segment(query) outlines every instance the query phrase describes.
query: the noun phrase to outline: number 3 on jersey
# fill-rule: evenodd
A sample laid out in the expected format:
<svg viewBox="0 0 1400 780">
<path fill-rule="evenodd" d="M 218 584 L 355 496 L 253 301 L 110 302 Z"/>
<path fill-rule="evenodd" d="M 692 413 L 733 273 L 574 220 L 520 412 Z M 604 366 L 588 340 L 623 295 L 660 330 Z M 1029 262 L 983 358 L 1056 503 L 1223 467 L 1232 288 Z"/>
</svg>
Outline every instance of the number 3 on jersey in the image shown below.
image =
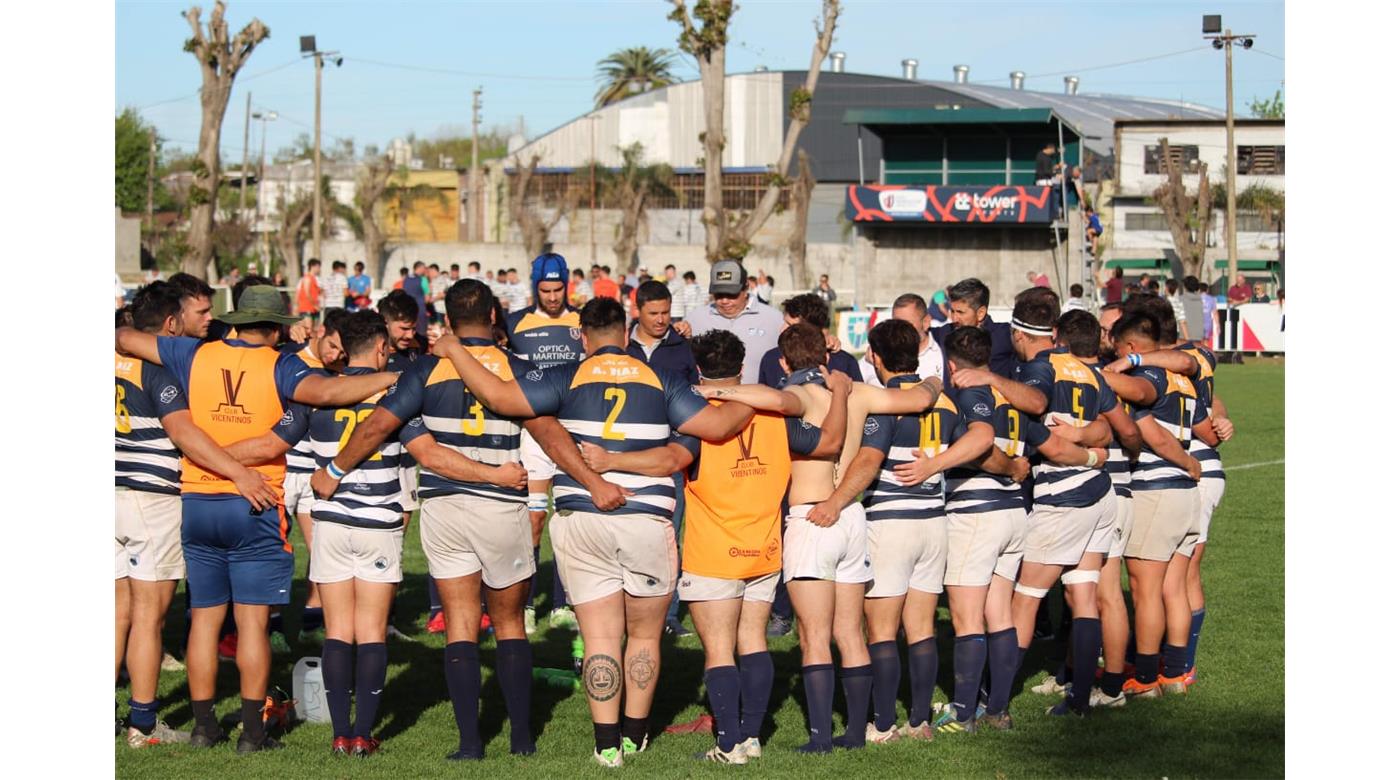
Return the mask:
<svg viewBox="0 0 1400 780">
<path fill-rule="evenodd" d="M 338 450 L 343 450 L 358 423 L 362 422 L 373 413 L 374 407 L 363 409 L 358 412 L 352 409 L 338 409 L 333 417 L 336 422 L 346 422 L 339 441 Z M 382 460 L 382 454 L 377 452 L 368 459 L 374 461 Z"/>
<path fill-rule="evenodd" d="M 470 417 L 462 420 L 462 429 L 464 434 L 471 436 L 479 436 L 484 432 L 485 424 L 483 407 L 480 401 L 476 401 L 467 410 Z"/>
<path fill-rule="evenodd" d="M 132 430 L 129 411 L 124 403 L 126 393 L 125 388 L 119 384 L 115 386 L 115 428 L 118 433 L 131 433 Z"/>
<path fill-rule="evenodd" d="M 605 401 L 613 401 L 614 403 L 607 416 L 602 428 L 601 439 L 621 441 L 626 439 L 625 433 L 612 429 L 625 405 L 627 397 L 626 390 L 618 387 L 611 387 L 605 390 L 603 397 Z"/>
</svg>

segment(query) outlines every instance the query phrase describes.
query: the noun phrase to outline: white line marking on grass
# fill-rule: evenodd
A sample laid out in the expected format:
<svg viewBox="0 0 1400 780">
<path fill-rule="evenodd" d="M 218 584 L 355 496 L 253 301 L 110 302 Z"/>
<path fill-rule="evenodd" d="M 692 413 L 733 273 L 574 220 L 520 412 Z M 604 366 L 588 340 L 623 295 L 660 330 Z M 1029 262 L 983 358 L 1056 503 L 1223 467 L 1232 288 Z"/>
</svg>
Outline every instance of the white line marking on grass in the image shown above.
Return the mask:
<svg viewBox="0 0 1400 780">
<path fill-rule="evenodd" d="M 1230 472 L 1282 464 L 1286 461 L 1283 459 L 1270 461 L 1251 463 L 1234 466 L 1225 469 L 1226 473 Z"/>
</svg>

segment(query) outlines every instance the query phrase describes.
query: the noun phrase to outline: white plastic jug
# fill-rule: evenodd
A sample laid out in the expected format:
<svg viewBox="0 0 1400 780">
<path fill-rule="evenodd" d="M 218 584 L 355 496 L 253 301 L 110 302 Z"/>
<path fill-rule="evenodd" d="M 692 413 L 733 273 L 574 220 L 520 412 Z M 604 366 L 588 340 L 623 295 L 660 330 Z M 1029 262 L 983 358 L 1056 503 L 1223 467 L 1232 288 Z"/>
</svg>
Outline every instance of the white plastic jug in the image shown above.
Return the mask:
<svg viewBox="0 0 1400 780">
<path fill-rule="evenodd" d="M 313 722 L 330 722 L 330 717 L 322 675 L 319 657 L 304 657 L 297 661 L 293 670 L 293 695 L 296 700 L 295 710 L 298 720 Z"/>
</svg>

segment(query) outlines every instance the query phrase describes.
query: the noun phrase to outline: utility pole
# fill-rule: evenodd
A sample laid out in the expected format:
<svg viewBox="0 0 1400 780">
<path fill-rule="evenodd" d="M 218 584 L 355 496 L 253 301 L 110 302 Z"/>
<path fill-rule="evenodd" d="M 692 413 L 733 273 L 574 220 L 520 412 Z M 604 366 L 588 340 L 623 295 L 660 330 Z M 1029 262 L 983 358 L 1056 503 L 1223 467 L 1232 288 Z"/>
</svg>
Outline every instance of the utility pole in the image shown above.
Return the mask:
<svg viewBox="0 0 1400 780">
<path fill-rule="evenodd" d="M 261 195 L 261 187 L 265 177 L 266 122 L 278 119 L 278 114 L 274 111 L 254 113 L 253 118 L 259 119 L 262 124 L 258 172 L 259 182 L 259 192 L 256 206 L 257 212 L 257 224 L 261 229 L 264 217 L 263 208 L 263 199 Z M 262 235 L 261 247 L 262 251 L 261 256 L 263 268 L 270 272 L 270 255 L 268 231 L 264 228 L 260 231 Z"/>
<path fill-rule="evenodd" d="M 251 117 L 251 91 L 247 95 L 245 107 L 245 123 L 243 139 L 243 153 L 240 174 L 239 220 L 241 220 L 246 209 L 247 174 L 249 133 Z"/>
<path fill-rule="evenodd" d="M 322 210 L 320 184 L 321 180 L 321 92 L 323 61 L 322 53 L 318 51 L 314 54 L 315 68 L 315 105 L 313 183 L 313 249 L 312 258 L 321 259 Z"/>
<path fill-rule="evenodd" d="M 482 242 L 481 192 L 479 174 L 479 131 L 482 87 L 478 86 L 472 93 L 472 134 L 471 165 L 469 177 L 469 191 L 468 240 Z"/>
<path fill-rule="evenodd" d="M 156 156 L 157 152 L 155 127 L 150 130 L 147 177 L 147 187 L 145 217 L 146 229 L 149 236 L 153 237 L 153 197 Z"/>
<path fill-rule="evenodd" d="M 1203 37 L 1211 40 L 1214 48 L 1225 49 L 1226 90 L 1226 180 L 1227 196 L 1226 222 L 1227 260 L 1227 274 L 1224 289 L 1232 284 L 1238 272 L 1236 224 L 1236 171 L 1238 160 L 1234 137 L 1234 123 L 1232 49 L 1237 45 L 1249 50 L 1253 46 L 1255 34 L 1235 34 L 1228 28 L 1221 33 L 1220 15 L 1205 15 L 1203 19 Z"/>
<path fill-rule="evenodd" d="M 595 173 L 598 163 L 596 155 L 596 122 L 600 117 L 590 114 L 589 119 L 590 136 L 589 195 L 589 228 L 590 264 L 597 265 L 595 224 L 596 222 L 596 196 Z"/>
</svg>

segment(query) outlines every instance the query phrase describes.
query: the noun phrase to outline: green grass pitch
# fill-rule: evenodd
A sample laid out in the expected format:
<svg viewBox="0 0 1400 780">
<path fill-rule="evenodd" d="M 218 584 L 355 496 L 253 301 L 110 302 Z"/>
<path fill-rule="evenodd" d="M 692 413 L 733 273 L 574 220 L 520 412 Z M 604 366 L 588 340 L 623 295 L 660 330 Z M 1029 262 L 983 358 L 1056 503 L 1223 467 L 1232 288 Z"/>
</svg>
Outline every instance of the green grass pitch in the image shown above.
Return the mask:
<svg viewBox="0 0 1400 780">
<path fill-rule="evenodd" d="M 1015 730 L 941 738 L 931 743 L 905 742 L 819 757 L 797 756 L 792 749 L 806 740 L 796 635 L 773 640 L 776 675 L 762 758 L 745 768 L 711 766 L 694 759 L 713 743 L 707 735 L 657 736 L 647 752 L 628 759 L 623 774 L 650 777 L 719 776 L 733 771 L 776 777 L 927 777 L 933 775 L 984 777 L 1112 776 L 1117 777 L 1280 777 L 1284 770 L 1283 460 L 1284 456 L 1283 361 L 1266 360 L 1241 366 L 1221 365 L 1217 383 L 1237 428 L 1236 438 L 1222 449 L 1228 480 L 1223 502 L 1215 515 L 1204 573 L 1209 608 L 1198 657 L 1199 682 L 1186 696 L 1131 702 L 1127 708 L 1096 712 L 1083 722 L 1052 719 L 1042 713 L 1055 700 L 1029 691 L 1063 656 L 1062 644 L 1035 643 L 1012 701 Z M 426 564 L 414 524 L 405 542 L 405 572 L 395 624 L 415 641 L 389 640 L 389 678 L 380 711 L 381 753 L 367 760 L 330 756 L 330 724 L 301 724 L 283 738 L 286 750 L 238 758 L 230 743 L 205 751 L 170 745 L 135 752 L 114 739 L 118 778 L 286 777 L 548 777 L 603 776 L 591 760 L 592 734 L 584 695 L 536 685 L 532 708 L 539 753 L 527 760 L 510 756 L 502 697 L 492 676 L 494 641 L 483 642 L 482 735 L 488 744 L 485 762 L 449 763 L 442 758 L 456 747 L 456 732 L 442 672 L 442 637 L 426 634 Z M 697 637 L 664 640 L 661 685 L 652 713 L 652 732 L 703 712 L 703 654 Z M 192 722 L 183 672 L 161 674 L 162 717 L 174 727 L 188 729 Z M 533 637 L 536 666 L 566 667 L 570 664 L 569 631 L 545 629 Z M 288 630 L 294 653 L 274 657 L 272 681 L 290 691 L 292 664 L 301 656 L 319 655 L 319 647 L 294 643 L 299 610 L 288 608 Z M 951 628 L 944 603 L 939 615 L 940 677 L 935 699 L 947 700 L 951 683 Z M 233 663 L 220 664 L 218 715 L 238 711 L 237 678 Z M 166 647 L 178 646 L 184 631 L 183 596 L 177 594 L 166 628 Z M 304 601 L 306 557 L 298 535 L 293 606 Z M 901 719 L 907 704 L 907 673 L 902 680 Z M 115 691 L 124 718 L 128 690 Z M 836 704 L 838 734 L 845 708 L 839 695 Z"/>
</svg>

